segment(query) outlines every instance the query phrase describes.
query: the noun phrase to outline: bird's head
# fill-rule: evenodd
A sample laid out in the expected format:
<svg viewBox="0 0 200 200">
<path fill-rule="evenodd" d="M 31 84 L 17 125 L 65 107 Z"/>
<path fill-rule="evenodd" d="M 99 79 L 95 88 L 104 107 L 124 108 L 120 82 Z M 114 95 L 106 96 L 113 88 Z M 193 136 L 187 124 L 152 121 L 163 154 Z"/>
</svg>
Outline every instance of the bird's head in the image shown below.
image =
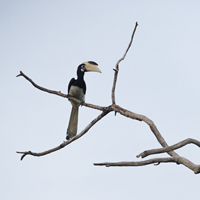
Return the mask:
<svg viewBox="0 0 200 200">
<path fill-rule="evenodd" d="M 100 69 L 98 68 L 98 64 L 95 62 L 91 61 L 87 61 L 79 65 L 77 73 L 79 71 L 80 71 L 84 73 L 85 72 L 89 72 L 90 71 L 102 73 Z"/>
</svg>

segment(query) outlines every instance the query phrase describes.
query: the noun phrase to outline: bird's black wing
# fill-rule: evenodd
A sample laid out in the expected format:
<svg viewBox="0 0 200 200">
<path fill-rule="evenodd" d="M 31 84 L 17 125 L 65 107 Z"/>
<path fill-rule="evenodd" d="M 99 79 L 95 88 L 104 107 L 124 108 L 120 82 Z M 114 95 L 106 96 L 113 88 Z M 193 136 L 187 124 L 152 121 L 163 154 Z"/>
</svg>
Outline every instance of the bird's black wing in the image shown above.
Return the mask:
<svg viewBox="0 0 200 200">
<path fill-rule="evenodd" d="M 69 83 L 68 86 L 68 93 L 69 95 L 70 87 L 75 84 L 74 83 L 76 80 L 73 78 L 72 78 Z"/>
</svg>

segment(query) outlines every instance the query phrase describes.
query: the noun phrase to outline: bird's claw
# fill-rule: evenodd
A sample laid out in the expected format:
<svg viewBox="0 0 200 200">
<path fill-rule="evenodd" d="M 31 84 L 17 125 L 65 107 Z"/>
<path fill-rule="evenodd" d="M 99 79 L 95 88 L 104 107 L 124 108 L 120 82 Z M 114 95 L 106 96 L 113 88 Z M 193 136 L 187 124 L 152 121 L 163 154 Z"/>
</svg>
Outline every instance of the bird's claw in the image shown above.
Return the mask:
<svg viewBox="0 0 200 200">
<path fill-rule="evenodd" d="M 72 97 L 70 94 L 67 94 L 67 98 Z"/>
<path fill-rule="evenodd" d="M 80 105 L 83 106 L 83 105 L 85 102 L 86 101 L 81 101 Z"/>
<path fill-rule="evenodd" d="M 67 140 L 71 139 L 70 138 L 67 134 L 66 139 Z"/>
</svg>

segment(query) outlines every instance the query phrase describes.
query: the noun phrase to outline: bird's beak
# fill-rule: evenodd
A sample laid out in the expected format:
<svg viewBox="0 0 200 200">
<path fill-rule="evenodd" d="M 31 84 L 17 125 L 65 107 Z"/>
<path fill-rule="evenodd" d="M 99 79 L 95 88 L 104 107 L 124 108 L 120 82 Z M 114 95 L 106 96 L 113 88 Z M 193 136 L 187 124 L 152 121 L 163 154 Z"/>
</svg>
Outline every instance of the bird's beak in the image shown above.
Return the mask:
<svg viewBox="0 0 200 200">
<path fill-rule="evenodd" d="M 92 61 L 89 61 L 82 63 L 85 64 L 85 67 L 87 71 L 92 71 L 102 73 L 101 71 L 98 67 L 97 68 L 98 64 Z"/>
</svg>

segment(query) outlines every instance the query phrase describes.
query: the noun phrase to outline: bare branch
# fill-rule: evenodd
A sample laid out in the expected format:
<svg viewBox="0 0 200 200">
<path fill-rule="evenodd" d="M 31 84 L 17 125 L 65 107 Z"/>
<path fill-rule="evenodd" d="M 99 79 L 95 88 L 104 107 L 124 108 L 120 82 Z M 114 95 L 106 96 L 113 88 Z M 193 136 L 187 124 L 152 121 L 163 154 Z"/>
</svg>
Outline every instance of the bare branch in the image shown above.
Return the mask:
<svg viewBox="0 0 200 200">
<path fill-rule="evenodd" d="M 117 105 L 112 105 L 113 110 L 116 112 L 120 113 L 122 115 L 132 119 L 145 122 L 149 126 L 151 130 L 154 134 L 160 144 L 164 147 L 168 146 L 166 142 L 158 130 L 153 121 L 146 117 L 146 116 L 138 114 L 135 113 L 125 109 Z"/>
<path fill-rule="evenodd" d="M 92 126 L 100 120 L 111 111 L 114 111 L 115 113 L 119 113 L 124 116 L 132 119 L 145 122 L 150 128 L 150 129 L 156 138 L 163 148 L 148 150 L 143 152 L 137 156 L 143 158 L 149 155 L 167 152 L 171 157 L 167 158 L 155 158 L 143 161 L 135 162 L 120 162 L 114 163 L 112 162 L 96 163 L 93 165 L 100 166 L 107 166 L 105 167 L 114 166 L 142 166 L 151 164 L 158 165 L 161 163 L 169 162 L 173 162 L 179 164 L 181 164 L 192 170 L 195 174 L 200 173 L 200 165 L 196 165 L 189 160 L 177 154 L 174 150 L 182 147 L 188 144 L 192 143 L 200 147 L 200 142 L 196 140 L 190 138 L 171 146 L 168 145 L 163 137 L 158 130 L 156 126 L 152 120 L 143 115 L 137 114 L 121 107 L 115 104 L 115 93 L 117 78 L 119 70 L 119 65 L 122 60 L 124 60 L 132 44 L 132 43 L 138 23 L 136 23 L 134 30 L 132 34 L 130 42 L 122 58 L 117 61 L 114 71 L 114 76 L 113 85 L 111 93 L 112 97 L 112 105 L 107 107 L 103 107 L 87 103 L 83 103 L 83 106 L 89 107 L 95 109 L 102 111 L 102 113 L 98 116 L 83 130 L 79 134 L 67 141 L 65 141 L 58 146 L 49 150 L 43 152 L 37 153 L 31 151 L 21 152 L 16 152 L 22 154 L 21 161 L 26 155 L 39 156 L 43 156 L 50 153 L 54 152 L 63 148 L 72 142 L 78 139 L 84 135 Z M 40 90 L 53 94 L 72 100 L 78 103 L 82 103 L 81 101 L 75 98 L 62 93 L 59 91 L 50 90 L 45 88 L 38 85 L 31 79 L 20 70 L 20 74 L 16 77 L 22 76 L 26 79 L 35 87 Z"/>
<path fill-rule="evenodd" d="M 116 105 L 112 105 L 112 109 L 116 112 L 117 112 L 127 117 L 141 121 L 143 121 L 147 124 L 148 124 L 151 130 L 157 139 L 160 144 L 164 147 L 168 147 L 168 145 L 162 136 L 153 122 L 153 121 L 146 117 L 147 116 L 137 114 L 122 108 L 120 106 Z M 173 151 L 168 151 L 170 152 L 166 152 L 176 161 L 176 163 L 182 164 L 190 169 L 196 173 L 200 173 L 200 166 L 198 165 L 196 165 L 187 159 L 178 155 L 177 153 Z"/>
<path fill-rule="evenodd" d="M 62 93 L 59 91 L 50 90 L 40 86 L 37 84 L 30 78 L 21 71 L 20 70 L 20 74 L 15 77 L 18 77 L 23 76 L 25 79 L 29 81 L 32 85 L 38 89 L 43 91 L 46 92 L 57 95 L 62 97 L 67 98 L 70 100 L 72 100 L 78 103 L 83 105 L 84 106 L 95 109 L 102 111 L 107 108 L 105 107 L 103 107 L 87 103 L 84 102 L 83 104 L 79 99 L 77 99 L 71 96 L 69 96 L 66 94 Z"/>
<path fill-rule="evenodd" d="M 125 53 L 122 58 L 120 58 L 116 64 L 114 71 L 115 71 L 114 76 L 112 91 L 112 104 L 113 104 L 117 103 L 115 101 L 115 91 L 117 79 L 119 68 L 119 63 L 123 60 L 125 59 L 126 55 L 128 52 L 132 44 L 133 38 L 135 34 L 137 26 L 138 26 L 138 24 L 136 21 L 135 27 L 132 34 L 130 42 L 125 52 Z"/>
<path fill-rule="evenodd" d="M 197 140 L 191 138 L 187 138 L 189 139 L 186 139 L 178 143 L 167 147 L 155 149 L 149 150 L 147 150 L 141 153 L 137 156 L 139 158 L 140 157 L 144 158 L 150 155 L 156 154 L 163 153 L 175 150 L 180 148 L 188 144 L 191 144 L 192 143 L 198 146 L 199 148 L 200 146 L 200 142 Z"/>
<path fill-rule="evenodd" d="M 176 162 L 173 158 L 169 157 L 170 158 L 155 158 L 143 161 L 135 162 L 110 162 L 98 163 L 94 163 L 95 166 L 104 166 L 109 167 L 113 166 L 112 167 L 116 166 L 118 167 L 122 166 L 120 167 L 133 166 L 143 166 L 156 163 L 156 164 L 160 163 L 158 164 L 163 163 L 173 162 L 177 163 Z"/>
<path fill-rule="evenodd" d="M 31 79 L 21 71 L 20 70 L 20 74 L 15 77 L 19 77 L 22 76 L 29 81 L 32 85 L 40 90 L 53 94 L 66 98 L 67 98 L 67 95 L 62 93 L 59 91 L 50 90 L 45 88 L 38 85 L 33 81 L 31 80 L 33 79 Z"/>
<path fill-rule="evenodd" d="M 81 137 L 86 133 L 87 133 L 90 128 L 105 116 L 111 111 L 111 107 L 107 107 L 102 113 L 89 123 L 87 127 L 79 133 L 79 134 L 67 141 L 65 141 L 61 144 L 58 146 L 49 150 L 43 152 L 37 153 L 31 151 L 19 152 L 19 151 L 16 153 L 23 154 L 21 157 L 21 160 L 23 160 L 23 159 L 26 155 L 39 156 L 37 157 L 42 156 L 43 156 L 51 153 L 61 149 L 68 145 L 69 144 L 73 142 Z"/>
</svg>

